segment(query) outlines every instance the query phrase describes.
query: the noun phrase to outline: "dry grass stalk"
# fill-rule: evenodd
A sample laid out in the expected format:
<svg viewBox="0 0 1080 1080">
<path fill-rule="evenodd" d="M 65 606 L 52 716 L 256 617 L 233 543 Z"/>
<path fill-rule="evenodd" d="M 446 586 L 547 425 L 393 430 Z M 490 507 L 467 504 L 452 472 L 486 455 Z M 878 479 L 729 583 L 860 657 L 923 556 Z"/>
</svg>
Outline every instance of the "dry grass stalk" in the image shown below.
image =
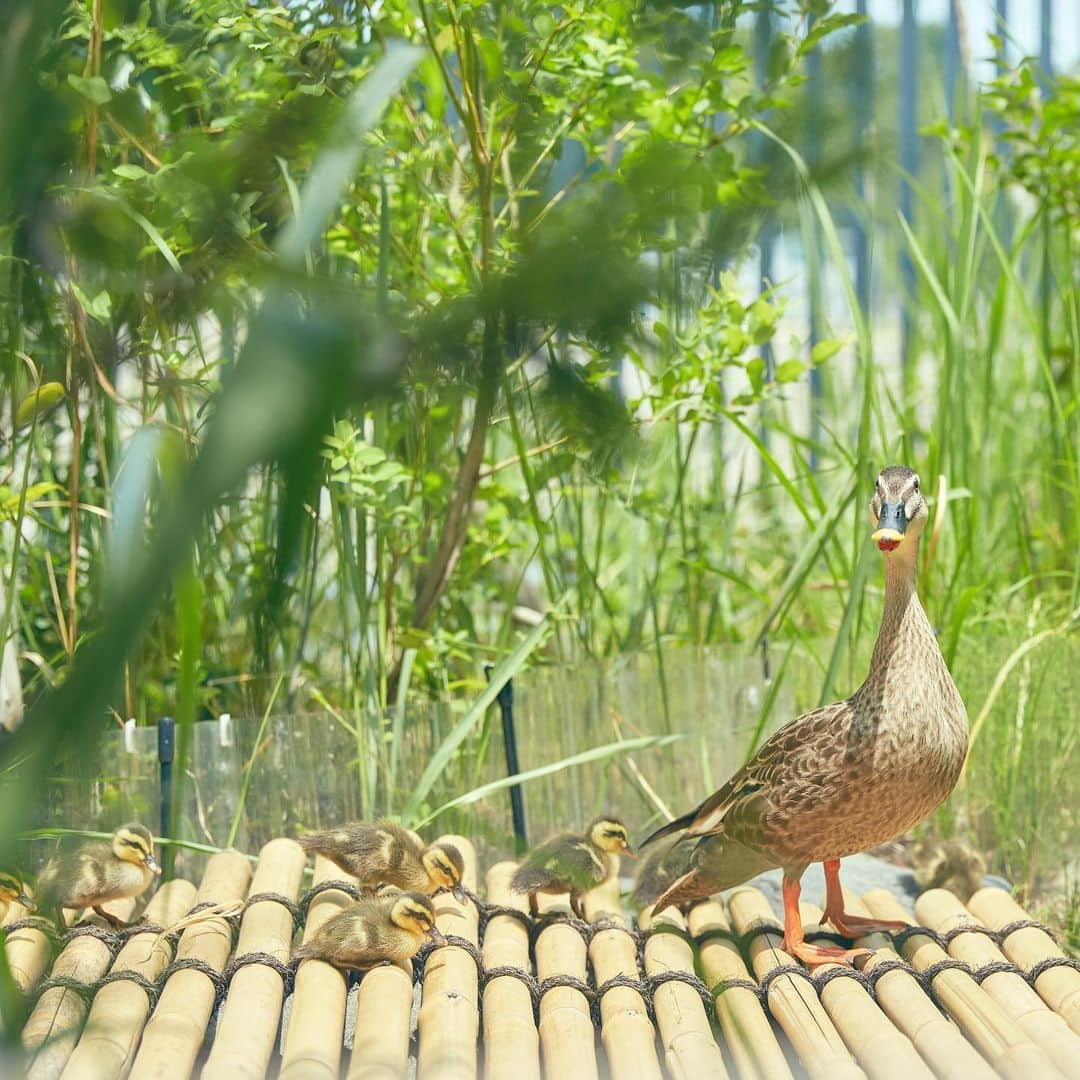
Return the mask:
<svg viewBox="0 0 1080 1080">
<path fill-rule="evenodd" d="M 39 1080 L 59 1076 L 74 1049 L 88 1011 L 87 1002 L 74 990 L 61 987 L 55 987 L 44 992 L 36 1004 L 22 1031 L 22 1043 L 30 1061 L 26 1076 Z M 109 948 L 101 941 L 89 936 L 75 938 L 66 945 L 54 963 L 51 975 L 75 979 L 84 984 L 93 984 L 105 974 L 112 960 Z M 136 902 L 130 898 L 115 903 L 111 910 L 125 921 L 131 918 Z M 105 928 L 104 921 L 95 914 L 84 922 Z"/>
<path fill-rule="evenodd" d="M 963 1036 L 957 1026 L 947 1019 L 923 990 L 917 979 L 906 970 L 896 969 L 882 975 L 875 986 L 877 1003 L 896 1027 L 908 1037 L 920 1055 L 938 1075 L 948 1077 L 952 1080 L 996 1080 L 997 1074 Z M 872 973 L 876 965 L 900 959 L 886 934 L 877 933 L 860 938 L 856 944 L 874 950 L 874 955 L 864 964 L 863 971 Z M 845 890 L 845 909 L 854 915 L 869 916 L 870 912 L 861 899 Z"/>
<path fill-rule="evenodd" d="M 540 1080 L 539 1038 L 528 988 L 518 979 L 508 976 L 489 981 L 483 993 L 484 1069 L 487 1080 Z M 496 916 L 488 922 L 484 935 L 483 954 L 486 969 L 511 966 L 531 972 L 528 930 L 521 922 L 509 916 Z M 511 862 L 500 862 L 490 869 L 486 877 L 486 897 L 492 903 L 527 911 L 526 897 L 510 892 L 509 884 L 517 865 Z"/>
<path fill-rule="evenodd" d="M 677 981 L 656 986 L 653 995 L 654 1010 L 667 1073 L 678 1080 L 713 1077 L 725 1080 L 728 1076 L 720 1049 L 716 1042 L 703 1002 L 692 987 Z M 657 932 L 647 939 L 644 952 L 646 976 L 653 976 L 672 970 L 694 975 L 694 953 L 690 944 L 675 934 Z M 657 925 L 669 925 L 685 931 L 685 919 L 673 909 L 669 909 L 654 919 L 642 916 L 641 929 L 649 929 Z"/>
<path fill-rule="evenodd" d="M 845 1080 L 865 1077 L 865 1073 L 855 1062 L 808 980 L 796 975 L 776 977 L 769 986 L 768 999 L 771 1013 L 788 1037 L 808 1076 L 813 1079 Z M 756 936 L 750 946 L 751 961 L 759 981 L 775 968 L 796 963 L 793 958 L 781 950 L 782 932 L 764 895 L 757 889 L 743 888 L 735 891 L 728 901 L 734 928 L 741 935 L 760 925 L 776 925 L 777 933 Z"/>
<path fill-rule="evenodd" d="M 717 1018 L 738 1077 L 742 1080 L 792 1080 L 792 1075 L 771 1023 L 756 995 L 746 988 L 733 987 L 714 995 Z M 699 949 L 701 967 L 707 984 L 715 989 L 720 982 L 752 979 L 734 942 L 718 937 L 704 942 Z M 720 901 L 712 900 L 694 906 L 689 913 L 689 928 L 696 937 L 712 930 L 730 931 L 730 926 Z"/>
<path fill-rule="evenodd" d="M 324 1077 L 328 1080 L 338 1080 L 347 1000 L 347 985 L 342 973 L 323 960 L 309 959 L 301 963 L 296 974 L 291 1013 L 285 1040 L 280 1080 L 292 1080 Z M 326 922 L 350 903 L 349 895 L 336 889 L 318 894 L 310 904 L 302 940 L 309 941 Z M 324 856 L 315 856 L 314 884 L 332 880 L 355 881 Z"/>
<path fill-rule="evenodd" d="M 1057 1077 L 1061 1076 L 1045 1054 L 974 980 L 969 973 L 956 969 L 946 969 L 933 978 L 933 989 L 940 1002 L 965 1034 L 1001 1076 L 1026 1080 L 1033 1076 Z M 945 951 L 926 935 L 914 935 L 903 944 L 903 954 L 917 970 L 924 971 L 931 965 L 948 958 Z M 884 889 L 868 892 L 864 899 L 872 914 L 880 918 L 910 921 L 897 899 Z"/>
<path fill-rule="evenodd" d="M 273 969 L 262 964 L 253 964 L 236 971 L 218 1020 L 214 1045 L 202 1075 L 205 1080 L 229 1080 L 233 1077 L 250 1077 L 257 1080 L 265 1075 L 273 1052 L 284 995 L 282 979 Z M 292 915 L 282 904 L 269 900 L 256 903 L 244 913 L 236 950 L 237 958 L 256 952 L 266 953 L 285 963 L 289 960 L 294 929 Z M 270 841 L 261 850 L 248 895 L 274 892 L 296 901 L 307 861 L 303 849 L 294 840 L 282 838 Z"/>
<path fill-rule="evenodd" d="M 865 989 L 853 979 L 839 978 L 827 983 L 820 992 L 821 1002 L 852 1053 L 872 1080 L 888 1080 L 892 1077 L 903 1076 L 908 1080 L 934 1080 L 934 1075 L 915 1048 L 911 1040 L 891 1023 L 888 1017 Z M 802 904 L 801 909 L 804 926 L 820 923 L 823 914 L 821 909 L 809 904 Z M 822 970 L 839 965 L 825 965 Z"/>
<path fill-rule="evenodd" d="M 1046 970 L 1035 980 L 1035 988 L 1040 996 L 1076 1033 L 1080 1033 L 1080 972 L 1067 967 L 1057 967 Z M 1049 935 L 1037 927 L 1027 927 L 1011 932 L 1002 944 L 1002 949 L 1010 960 L 1027 971 L 1044 959 L 1065 955 Z M 968 902 L 969 910 L 989 927 L 996 930 L 1010 923 L 1031 918 L 1009 894 L 997 888 L 984 888 L 975 893 Z"/>
<path fill-rule="evenodd" d="M 557 986 L 549 989 L 541 998 L 539 1030 L 545 1077 L 565 1077 L 569 1080 L 598 1080 L 594 1030 L 588 1001 L 576 988 Z M 570 975 L 587 982 L 587 946 L 581 935 L 569 925 L 554 923 L 543 929 L 536 941 L 535 950 L 537 977 L 542 980 L 554 975 Z M 540 895 L 538 899 L 540 913 L 557 910 L 570 914 L 568 898 Z"/>
<path fill-rule="evenodd" d="M 980 985 L 1046 1053 L 1064 1075 L 1074 1080 L 1080 1080 L 1080 1036 L 1070 1030 L 1062 1017 L 1053 1012 L 1018 972 L 1001 971 L 987 976 Z M 940 888 L 924 892 L 916 901 L 916 916 L 922 924 L 941 933 L 963 925 L 983 926 L 952 893 Z M 1004 961 L 1004 954 L 985 934 L 971 933 L 955 936 L 949 944 L 948 953 L 973 968 Z"/>
<path fill-rule="evenodd" d="M 215 986 L 203 972 L 189 969 L 177 971 L 168 979 L 146 1028 L 131 1074 L 137 1080 L 177 1080 L 191 1075 L 203 1043 L 215 1000 Z M 236 851 L 224 851 L 210 857 L 197 896 L 197 902 L 232 903 L 242 899 L 251 878 L 251 866 L 246 856 Z M 220 973 L 224 968 L 232 950 L 231 926 L 220 916 L 187 927 L 179 941 L 175 959 L 198 959 Z"/>
<path fill-rule="evenodd" d="M 616 1076 L 654 1077 L 661 1080 L 662 1074 L 656 1051 L 656 1036 L 643 998 L 635 988 L 618 986 L 605 993 L 600 1002 L 602 1041 L 611 1073 Z M 607 929 L 594 934 L 588 950 L 597 987 L 619 975 L 640 980 L 635 939 L 621 929 Z M 607 920 L 624 925 L 617 877 L 586 894 L 584 900 L 586 914 L 591 922 Z"/>
<path fill-rule="evenodd" d="M 63 1073 L 65 1080 L 105 1080 L 126 1075 L 132 1063 L 151 1009 L 150 1001 L 145 991 L 132 981 L 120 981 L 103 986 L 95 996 L 81 1037 Z M 154 982 L 174 956 L 172 942 L 160 935 L 150 931 L 130 937 L 114 960 L 111 971 L 134 971 Z M 195 902 L 196 888 L 191 882 L 175 878 L 161 887 L 150 901 L 145 913 L 148 922 L 166 925 L 182 916 Z"/>
<path fill-rule="evenodd" d="M 420 1036 L 417 1075 L 422 1080 L 472 1080 L 477 1074 L 477 1044 L 479 1032 L 478 989 L 480 976 L 471 956 L 462 949 L 451 945 L 437 950 L 429 958 L 424 975 L 421 1006 L 418 1022 Z M 436 898 L 437 924 L 442 933 L 466 938 L 475 945 L 479 944 L 478 911 L 472 902 L 460 903 L 445 893 Z M 461 836 L 449 835 L 439 839 L 457 846 L 466 862 L 463 883 L 475 892 L 477 879 L 476 856 L 471 842 Z"/>
</svg>

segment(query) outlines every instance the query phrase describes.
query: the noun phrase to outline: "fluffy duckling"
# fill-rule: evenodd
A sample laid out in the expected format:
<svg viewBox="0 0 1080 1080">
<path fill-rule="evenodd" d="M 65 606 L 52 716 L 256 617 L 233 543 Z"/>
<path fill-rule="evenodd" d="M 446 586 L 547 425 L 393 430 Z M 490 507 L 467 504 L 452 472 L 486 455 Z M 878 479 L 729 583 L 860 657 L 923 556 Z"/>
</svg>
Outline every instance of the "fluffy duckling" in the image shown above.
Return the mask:
<svg viewBox="0 0 1080 1080">
<path fill-rule="evenodd" d="M 351 903 L 325 923 L 310 940 L 299 947 L 295 954 L 298 959 L 320 959 L 342 970 L 366 970 L 378 965 L 392 963 L 402 964 L 414 956 L 429 936 L 441 945 L 446 941 L 435 926 L 436 912 L 430 897 L 419 891 L 391 893 Z"/>
<path fill-rule="evenodd" d="M 687 871 L 693 844 L 683 837 L 671 843 L 654 846 L 641 862 L 630 897 L 631 901 L 639 911 L 651 907 L 668 888 Z"/>
<path fill-rule="evenodd" d="M 985 861 L 981 855 L 964 843 L 928 837 L 917 841 L 911 851 L 914 875 L 921 892 L 938 887 L 949 890 L 965 903 L 977 891 L 982 887 L 986 869 Z"/>
<path fill-rule="evenodd" d="M 602 816 L 592 822 L 583 835 L 567 833 L 554 836 L 532 851 L 520 865 L 511 882 L 512 891 L 529 895 L 530 911 L 534 916 L 538 914 L 537 894 L 569 894 L 572 911 L 581 918 L 585 918 L 581 894 L 609 880 L 618 873 L 620 854 L 635 855 L 629 846 L 628 831 L 625 825 L 616 819 Z"/>
<path fill-rule="evenodd" d="M 34 901 L 26 894 L 22 880 L 16 875 L 0 871 L 0 921 L 5 917 L 11 903 L 17 903 L 28 909 L 34 909 Z"/>
<path fill-rule="evenodd" d="M 449 843 L 434 843 L 427 846 L 415 832 L 388 821 L 350 823 L 336 829 L 308 833 L 298 838 L 305 851 L 326 856 L 343 870 L 357 879 L 362 887 L 373 890 L 381 883 L 431 895 L 444 889 L 451 891 L 457 900 L 464 902 L 465 894 L 461 881 L 464 870 L 464 861 L 458 849 Z"/>
<path fill-rule="evenodd" d="M 63 924 L 63 910 L 91 908 L 115 929 L 124 923 L 101 906 L 116 899 L 137 897 L 143 893 L 161 869 L 155 857 L 153 836 L 146 827 L 137 823 L 130 823 L 116 830 L 110 843 L 90 844 L 50 862 L 38 877 L 37 890 L 39 911 L 56 911 L 58 923 Z"/>
</svg>

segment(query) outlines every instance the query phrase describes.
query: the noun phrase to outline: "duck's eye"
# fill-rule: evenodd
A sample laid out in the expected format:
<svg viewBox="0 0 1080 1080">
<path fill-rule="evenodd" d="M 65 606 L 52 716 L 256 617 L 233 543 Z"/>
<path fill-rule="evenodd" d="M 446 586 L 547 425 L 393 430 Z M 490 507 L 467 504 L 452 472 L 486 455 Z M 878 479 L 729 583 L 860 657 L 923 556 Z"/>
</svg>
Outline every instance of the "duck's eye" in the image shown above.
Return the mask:
<svg viewBox="0 0 1080 1080">
<path fill-rule="evenodd" d="M 920 489 L 920 483 L 918 477 L 915 477 L 913 485 L 913 489 L 915 493 L 919 493 Z"/>
</svg>

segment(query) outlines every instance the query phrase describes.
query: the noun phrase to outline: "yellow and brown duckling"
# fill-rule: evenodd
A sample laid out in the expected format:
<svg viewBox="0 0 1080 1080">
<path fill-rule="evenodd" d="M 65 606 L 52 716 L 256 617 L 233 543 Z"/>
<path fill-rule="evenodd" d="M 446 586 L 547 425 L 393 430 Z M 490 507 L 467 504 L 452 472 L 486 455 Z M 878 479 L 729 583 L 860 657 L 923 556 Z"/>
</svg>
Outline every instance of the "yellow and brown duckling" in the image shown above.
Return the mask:
<svg viewBox="0 0 1080 1080">
<path fill-rule="evenodd" d="M 18 875 L 0 871 L 0 920 L 6 917 L 10 904 L 17 903 L 29 910 L 34 909 L 34 902 L 26 893 L 24 884 Z"/>
<path fill-rule="evenodd" d="M 981 854 L 962 842 L 928 837 L 916 841 L 911 850 L 914 875 L 921 892 L 936 888 L 947 889 L 965 903 L 977 891 L 983 887 L 987 864 Z"/>
<path fill-rule="evenodd" d="M 603 816 L 594 820 L 583 834 L 565 833 L 552 837 L 530 852 L 515 873 L 511 883 L 512 891 L 529 896 L 530 911 L 534 916 L 538 914 L 537 894 L 569 894 L 571 908 L 576 915 L 583 918 L 582 894 L 617 876 L 621 854 L 635 855 L 629 846 L 628 831 L 623 822 L 611 817 Z"/>
<path fill-rule="evenodd" d="M 680 838 L 670 843 L 653 845 L 640 862 L 630 896 L 631 903 L 640 911 L 651 907 L 687 870 L 694 843 L 686 838 Z"/>
<path fill-rule="evenodd" d="M 430 896 L 418 891 L 389 893 L 353 902 L 326 922 L 311 939 L 300 946 L 295 954 L 298 959 L 319 959 L 343 970 L 366 970 L 381 964 L 395 963 L 401 965 L 414 956 L 429 937 L 441 945 L 445 940 L 435 926 L 436 912 Z"/>
<path fill-rule="evenodd" d="M 44 868 L 37 881 L 38 909 L 44 912 L 56 912 L 58 922 L 63 923 L 63 910 L 91 908 L 114 928 L 123 925 L 122 921 L 101 906 L 113 900 L 138 897 L 162 871 L 156 860 L 152 833 L 140 823 L 130 823 L 117 829 L 109 843 L 92 843 L 53 860 Z"/>
<path fill-rule="evenodd" d="M 443 890 L 451 891 L 457 900 L 464 902 L 465 895 L 462 883 L 464 861 L 457 847 L 447 843 L 425 844 L 416 832 L 388 821 L 378 821 L 371 823 L 355 822 L 334 829 L 308 833 L 299 837 L 300 844 L 307 852 L 321 854 L 358 880 L 362 888 L 373 890 L 380 884 L 388 884 L 407 891 L 416 891 L 430 895 Z"/>
</svg>

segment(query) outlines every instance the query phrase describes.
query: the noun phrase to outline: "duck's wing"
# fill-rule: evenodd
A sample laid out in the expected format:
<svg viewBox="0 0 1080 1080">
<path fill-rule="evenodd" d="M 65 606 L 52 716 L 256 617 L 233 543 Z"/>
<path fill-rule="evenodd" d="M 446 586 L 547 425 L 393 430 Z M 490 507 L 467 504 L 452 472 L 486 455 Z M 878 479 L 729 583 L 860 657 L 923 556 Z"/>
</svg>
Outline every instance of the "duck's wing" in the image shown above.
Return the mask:
<svg viewBox="0 0 1080 1080">
<path fill-rule="evenodd" d="M 850 707 L 846 701 L 835 703 L 804 713 L 774 733 L 748 762 L 733 775 L 720 789 L 689 813 L 654 832 L 644 844 L 681 830 L 688 837 L 706 837 L 723 832 L 733 835 L 750 830 L 741 827 L 760 822 L 773 806 L 773 794 L 781 790 L 793 778 L 805 773 L 808 766 L 815 767 L 833 751 L 843 752 L 844 740 L 843 719 Z"/>
<path fill-rule="evenodd" d="M 569 833 L 556 836 L 541 844 L 528 855 L 514 875 L 512 887 L 516 892 L 527 892 L 561 883 L 576 889 L 585 890 L 605 880 L 606 868 L 602 858 L 584 838 Z"/>
</svg>

